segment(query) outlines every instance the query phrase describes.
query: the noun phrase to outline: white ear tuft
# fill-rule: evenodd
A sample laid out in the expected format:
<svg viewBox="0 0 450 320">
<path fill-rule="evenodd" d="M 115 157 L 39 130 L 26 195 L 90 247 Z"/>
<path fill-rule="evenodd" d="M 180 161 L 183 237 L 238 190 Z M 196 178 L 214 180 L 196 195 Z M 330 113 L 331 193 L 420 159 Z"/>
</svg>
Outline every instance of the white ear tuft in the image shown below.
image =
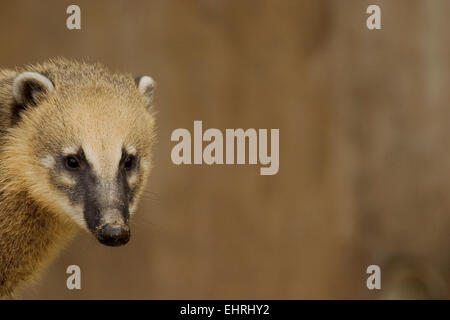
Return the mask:
<svg viewBox="0 0 450 320">
<path fill-rule="evenodd" d="M 139 81 L 139 83 L 138 88 L 141 93 L 141 94 L 145 94 L 146 91 L 150 89 L 151 90 L 154 88 L 155 84 L 154 80 L 151 77 L 147 76 L 142 76 Z"/>
<path fill-rule="evenodd" d="M 152 105 L 151 104 L 153 99 L 153 91 L 156 85 L 155 81 L 150 77 L 148 76 L 143 76 L 141 77 L 136 79 L 136 81 L 138 88 L 139 92 L 143 95 L 148 107 Z"/>
<path fill-rule="evenodd" d="M 40 95 L 53 92 L 55 90 L 52 82 L 46 77 L 39 73 L 35 72 L 23 72 L 15 78 L 13 85 L 13 96 L 16 102 L 20 105 L 35 104 L 35 100 L 38 95 Z"/>
</svg>

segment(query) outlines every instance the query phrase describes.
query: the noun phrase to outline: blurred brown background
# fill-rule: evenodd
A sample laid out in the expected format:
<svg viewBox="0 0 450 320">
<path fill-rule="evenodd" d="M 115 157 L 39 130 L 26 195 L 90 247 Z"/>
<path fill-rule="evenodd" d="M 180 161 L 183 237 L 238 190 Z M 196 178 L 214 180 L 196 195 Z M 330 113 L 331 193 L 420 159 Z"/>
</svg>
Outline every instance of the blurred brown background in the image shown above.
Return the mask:
<svg viewBox="0 0 450 320">
<path fill-rule="evenodd" d="M 89 298 L 278 299 L 411 297 L 448 297 L 450 250 L 450 123 L 449 92 L 450 42 L 448 37 L 450 2 L 446 0 L 408 0 L 386 1 L 347 0 L 263 1 L 212 0 L 186 1 L 66 1 L 0 0 L 0 66 L 10 68 L 58 56 L 103 62 L 115 71 L 151 75 L 158 83 L 156 106 L 158 112 L 159 142 L 155 150 L 155 167 L 150 179 L 147 193 L 133 222 L 133 239 L 126 247 L 113 249 L 102 246 L 87 234 L 82 232 L 62 253 L 37 285 L 22 291 L 22 298 L 53 298 L 68 299 Z M 203 120 L 203 128 L 280 128 L 280 172 L 274 176 L 259 176 L 259 166 L 175 166 L 170 159 L 170 133 L 177 128 L 192 128 L 194 120 Z M 375 293 L 366 289 L 366 267 L 372 264 L 380 265 L 382 272 L 382 290 Z M 66 7 L 78 3 L 82 12 L 82 31 L 69 31 L 66 27 Z M 82 291 L 69 291 L 66 287 L 66 266 L 78 264 L 82 271 Z M 370 31 L 366 28 L 366 7 L 377 3 L 382 9 L 382 30 Z"/>
</svg>

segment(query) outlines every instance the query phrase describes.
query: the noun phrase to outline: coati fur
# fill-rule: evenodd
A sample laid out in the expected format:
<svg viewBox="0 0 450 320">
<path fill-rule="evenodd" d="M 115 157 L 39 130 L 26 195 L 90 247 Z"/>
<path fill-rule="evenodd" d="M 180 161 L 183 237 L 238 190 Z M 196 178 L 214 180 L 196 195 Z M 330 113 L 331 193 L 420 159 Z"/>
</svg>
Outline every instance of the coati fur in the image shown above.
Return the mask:
<svg viewBox="0 0 450 320">
<path fill-rule="evenodd" d="M 137 203 L 151 167 L 151 149 L 154 139 L 154 117 L 152 111 L 153 79 L 147 76 L 135 79 L 129 75 L 111 73 L 103 65 L 83 63 L 60 58 L 40 64 L 0 72 L 0 298 L 12 297 L 17 287 L 32 282 L 51 260 L 62 246 L 82 228 L 93 234 L 103 244 L 113 246 L 125 244 L 130 237 L 129 218 L 136 211 Z"/>
</svg>

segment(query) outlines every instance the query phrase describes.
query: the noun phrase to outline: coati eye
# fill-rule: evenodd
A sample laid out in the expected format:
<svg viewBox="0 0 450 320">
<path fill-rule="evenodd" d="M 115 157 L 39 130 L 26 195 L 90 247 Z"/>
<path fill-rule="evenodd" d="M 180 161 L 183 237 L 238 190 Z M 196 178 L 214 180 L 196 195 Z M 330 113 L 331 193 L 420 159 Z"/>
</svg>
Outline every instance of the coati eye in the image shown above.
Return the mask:
<svg viewBox="0 0 450 320">
<path fill-rule="evenodd" d="M 80 166 L 79 162 L 77 158 L 73 156 L 67 156 L 65 159 L 65 165 L 67 169 L 72 170 L 78 169 Z"/>
<path fill-rule="evenodd" d="M 135 157 L 131 155 L 128 155 L 125 160 L 124 163 L 124 167 L 126 170 L 130 170 L 134 167 L 135 161 Z"/>
</svg>

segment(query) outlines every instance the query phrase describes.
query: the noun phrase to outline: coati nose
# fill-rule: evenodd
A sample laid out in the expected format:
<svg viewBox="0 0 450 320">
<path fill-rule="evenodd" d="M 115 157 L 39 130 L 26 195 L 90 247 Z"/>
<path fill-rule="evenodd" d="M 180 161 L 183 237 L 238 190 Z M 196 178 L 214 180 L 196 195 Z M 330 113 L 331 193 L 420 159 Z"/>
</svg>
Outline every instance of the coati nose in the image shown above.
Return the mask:
<svg viewBox="0 0 450 320">
<path fill-rule="evenodd" d="M 130 237 L 130 229 L 121 225 L 105 224 L 101 228 L 97 230 L 96 235 L 99 242 L 105 245 L 112 246 L 120 246 L 125 244 L 129 241 Z"/>
</svg>

